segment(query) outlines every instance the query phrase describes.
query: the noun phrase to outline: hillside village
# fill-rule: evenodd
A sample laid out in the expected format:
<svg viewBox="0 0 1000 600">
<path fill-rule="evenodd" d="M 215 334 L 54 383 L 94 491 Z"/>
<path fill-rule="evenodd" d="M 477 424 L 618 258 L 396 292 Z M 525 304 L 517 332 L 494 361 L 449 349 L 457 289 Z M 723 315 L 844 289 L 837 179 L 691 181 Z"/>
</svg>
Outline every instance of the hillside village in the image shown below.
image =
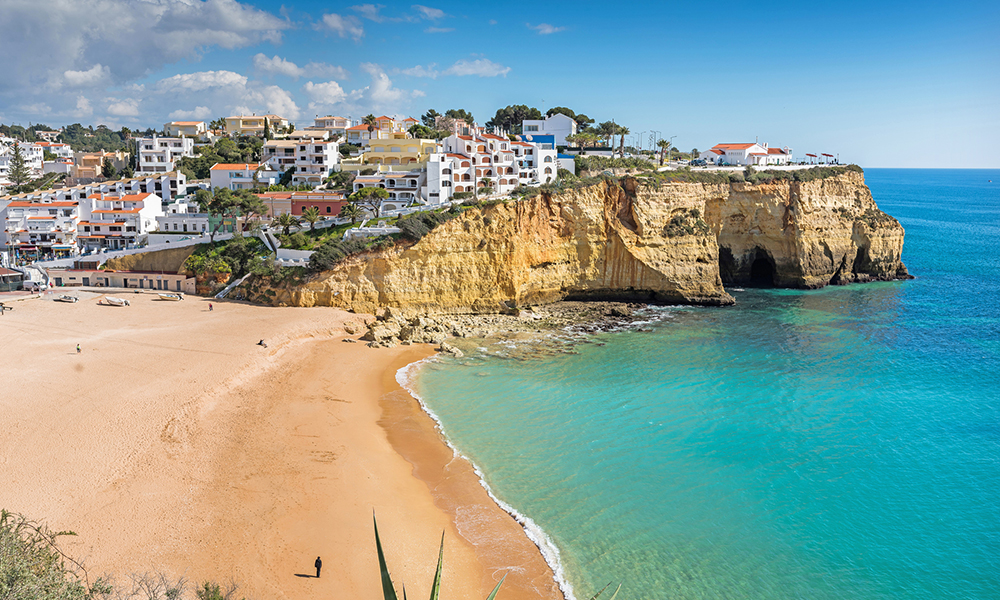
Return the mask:
<svg viewBox="0 0 1000 600">
<path fill-rule="evenodd" d="M 331 229 L 344 240 L 375 238 L 399 232 L 398 223 L 386 222 L 412 213 L 440 210 L 457 202 L 489 200 L 517 196 L 577 175 L 581 167 L 591 172 L 612 168 L 706 169 L 781 168 L 795 164 L 791 147 L 771 147 L 766 143 L 720 143 L 705 151 L 682 152 L 656 135 L 646 138 L 610 121 L 596 125 L 587 116 L 559 106 L 543 117 L 538 110 L 516 105 L 502 110 L 483 126 L 464 110 L 429 111 L 420 118 L 369 115 L 360 121 L 340 116 L 317 116 L 311 125 L 300 128 L 276 114 L 237 115 L 210 121 L 171 121 L 158 131 L 89 132 L 77 124 L 60 130 L 0 126 L 0 203 L 2 258 L 7 289 L 44 276 L 17 267 L 34 264 L 48 268 L 99 267 L 109 252 L 134 252 L 223 240 L 238 233 L 259 235 L 282 265 L 306 263 L 318 244 L 311 238 L 290 238 L 292 231 Z M 121 140 L 120 147 L 94 150 L 80 140 L 99 139 Z M 809 155 L 801 164 L 833 163 L 833 155 Z"/>
</svg>

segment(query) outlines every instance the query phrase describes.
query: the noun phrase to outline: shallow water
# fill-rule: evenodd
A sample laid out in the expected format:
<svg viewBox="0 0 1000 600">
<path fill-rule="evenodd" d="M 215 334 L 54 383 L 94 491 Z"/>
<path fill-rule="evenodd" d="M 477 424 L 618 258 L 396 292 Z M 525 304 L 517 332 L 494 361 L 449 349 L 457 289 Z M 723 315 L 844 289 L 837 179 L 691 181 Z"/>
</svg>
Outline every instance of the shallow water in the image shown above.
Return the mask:
<svg viewBox="0 0 1000 600">
<path fill-rule="evenodd" d="M 479 466 L 495 495 L 535 521 L 561 550 L 561 564 L 577 598 L 588 598 L 610 581 L 624 582 L 620 598 L 1000 598 L 1000 278 L 1000 171 L 869 170 L 866 176 L 878 204 L 907 228 L 904 261 L 917 280 L 836 287 L 816 291 L 756 290 L 732 291 L 739 304 L 728 308 L 655 308 L 653 331 L 608 333 L 595 336 L 606 345 L 581 344 L 577 354 L 518 361 L 487 358 L 470 367 L 454 362 L 423 370 L 415 385 L 455 445 Z"/>
</svg>

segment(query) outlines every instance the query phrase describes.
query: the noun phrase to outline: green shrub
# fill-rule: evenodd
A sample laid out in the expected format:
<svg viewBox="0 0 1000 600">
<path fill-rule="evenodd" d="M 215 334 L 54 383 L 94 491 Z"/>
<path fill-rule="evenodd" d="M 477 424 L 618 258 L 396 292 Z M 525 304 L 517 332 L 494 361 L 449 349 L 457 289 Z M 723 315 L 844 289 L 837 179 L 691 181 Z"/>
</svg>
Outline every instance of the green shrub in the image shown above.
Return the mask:
<svg viewBox="0 0 1000 600">
<path fill-rule="evenodd" d="M 473 197 L 473 192 L 457 192 L 451 197 L 455 200 L 461 200 Z"/>
<path fill-rule="evenodd" d="M 354 239 L 347 241 L 338 240 L 331 238 L 323 242 L 310 258 L 309 269 L 315 271 L 330 270 L 347 257 L 359 253 L 392 247 L 395 242 L 390 236 L 381 236 L 373 239 Z"/>
<path fill-rule="evenodd" d="M 431 211 L 415 213 L 398 219 L 397 225 L 401 231 L 401 237 L 414 241 L 418 241 L 437 226 L 451 219 L 460 214 L 460 211 L 456 212 L 450 210 L 442 212 Z"/>
</svg>

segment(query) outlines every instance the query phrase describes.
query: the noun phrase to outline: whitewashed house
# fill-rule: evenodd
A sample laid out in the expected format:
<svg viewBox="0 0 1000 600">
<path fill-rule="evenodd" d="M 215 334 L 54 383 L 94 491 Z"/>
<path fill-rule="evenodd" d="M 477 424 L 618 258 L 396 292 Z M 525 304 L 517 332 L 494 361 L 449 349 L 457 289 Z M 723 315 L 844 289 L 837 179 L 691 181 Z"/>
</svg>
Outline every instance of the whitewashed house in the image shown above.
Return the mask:
<svg viewBox="0 0 1000 600">
<path fill-rule="evenodd" d="M 282 173 L 268 167 L 267 163 L 254 164 L 250 163 L 238 163 L 234 164 L 224 163 L 218 163 L 210 168 L 211 189 L 226 188 L 233 190 L 244 189 L 253 189 L 261 187 L 266 187 L 272 184 L 276 184 L 280 181 Z"/>
<path fill-rule="evenodd" d="M 710 149 L 700 153 L 699 158 L 713 164 L 720 165 L 726 164 L 731 165 L 745 166 L 750 165 L 754 166 L 783 165 L 792 163 L 792 149 L 787 147 L 779 148 L 770 148 L 766 142 L 762 144 L 754 143 L 735 143 L 717 144 Z"/>
<path fill-rule="evenodd" d="M 265 143 L 262 150 L 262 158 L 269 168 L 284 172 L 293 167 L 292 185 L 308 184 L 315 187 L 321 185 L 331 174 L 340 169 L 339 143 L 325 139 L 308 137 L 309 131 L 296 131 L 290 140 L 271 140 Z M 323 136 L 329 136 L 328 132 L 322 131 Z"/>
<path fill-rule="evenodd" d="M 143 174 L 153 174 L 174 171 L 176 167 L 176 161 L 182 157 L 194 157 L 194 139 L 187 137 L 159 137 L 155 135 L 150 138 L 137 138 L 135 142 L 136 146 L 137 166 L 136 173 Z"/>
<path fill-rule="evenodd" d="M 522 134 L 526 140 L 542 144 L 551 143 L 554 147 L 567 145 L 566 137 L 577 133 L 577 124 L 575 120 L 561 113 L 555 113 L 541 120 L 522 120 Z"/>
<path fill-rule="evenodd" d="M 113 250 L 134 247 L 145 241 L 146 235 L 157 227 L 156 217 L 163 215 L 162 200 L 158 195 L 150 193 L 134 194 L 93 194 L 81 202 L 81 219 L 78 225 L 77 237 L 81 247 L 88 250 L 109 249 Z"/>
<path fill-rule="evenodd" d="M 424 169 L 406 172 L 388 172 L 356 177 L 353 183 L 353 192 L 366 187 L 380 187 L 386 190 L 389 196 L 382 204 L 382 210 L 394 210 L 406 207 L 419 200 L 426 185 L 427 173 Z"/>
</svg>

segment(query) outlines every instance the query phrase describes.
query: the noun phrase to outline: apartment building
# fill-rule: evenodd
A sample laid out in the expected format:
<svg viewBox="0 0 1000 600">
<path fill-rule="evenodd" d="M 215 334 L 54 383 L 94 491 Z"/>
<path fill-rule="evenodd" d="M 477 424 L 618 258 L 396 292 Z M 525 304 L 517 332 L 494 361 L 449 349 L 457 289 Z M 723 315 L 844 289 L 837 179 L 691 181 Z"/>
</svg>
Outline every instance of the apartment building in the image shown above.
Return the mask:
<svg viewBox="0 0 1000 600">
<path fill-rule="evenodd" d="M 218 163 L 210 168 L 211 189 L 226 188 L 233 190 L 246 189 L 254 189 L 279 183 L 282 172 L 270 168 L 266 163 L 253 164 L 249 163 Z"/>
<path fill-rule="evenodd" d="M 286 129 L 289 125 L 289 121 L 286 119 L 277 115 L 268 114 L 259 116 L 255 115 L 248 116 L 242 115 L 228 117 L 225 119 L 226 125 L 226 133 L 230 135 L 253 135 L 262 136 L 264 133 L 264 124 L 266 119 L 269 127 L 272 132 L 282 129 Z"/>
<path fill-rule="evenodd" d="M 10 138 L 2 138 L 0 141 L 0 178 L 7 178 L 10 168 L 10 162 L 13 158 L 16 147 L 19 149 L 27 167 L 33 176 L 37 176 L 41 174 L 43 169 L 43 162 L 44 154 L 43 147 L 35 143 L 21 141 Z"/>
<path fill-rule="evenodd" d="M 123 180 L 112 180 L 69 187 L 41 190 L 8 196 L 0 197 L 0 207 L 4 201 L 41 202 L 64 201 L 81 202 L 93 194 L 127 194 L 154 193 L 168 203 L 173 202 L 178 195 L 182 195 L 186 188 L 186 178 L 182 172 L 173 172 L 142 176 Z"/>
<path fill-rule="evenodd" d="M 65 158 L 72 159 L 74 154 L 69 144 L 44 141 L 41 142 L 37 142 L 34 144 L 42 148 L 43 154 L 47 151 L 48 152 L 55 155 L 60 158 Z"/>
<path fill-rule="evenodd" d="M 407 166 L 411 169 L 423 166 L 437 149 L 438 143 L 434 140 L 411 138 L 407 139 L 379 140 L 372 140 L 364 154 L 364 163 L 374 165 Z"/>
<path fill-rule="evenodd" d="M 339 136 L 339 139 L 346 139 L 346 130 L 353 126 L 352 120 L 347 118 L 336 116 L 325 116 L 314 118 L 314 125 L 308 129 L 319 130 L 323 130 L 327 131 L 333 136 Z"/>
<path fill-rule="evenodd" d="M 405 139 L 409 137 L 408 129 L 420 121 L 409 117 L 399 120 L 383 115 L 375 119 L 374 129 L 369 132 L 369 125 L 363 123 L 346 129 L 348 143 L 359 145 L 368 145 L 370 140 L 381 139 Z"/>
<path fill-rule="evenodd" d="M 4 227 L 3 246 L 13 251 L 15 257 L 31 259 L 74 255 L 76 251 L 78 224 L 80 220 L 80 207 L 77 201 L 11 201 L 2 212 Z"/>
<path fill-rule="evenodd" d="M 427 178 L 427 170 L 418 170 L 406 172 L 388 172 L 356 177 L 353 183 L 354 192 L 366 187 L 379 187 L 385 189 L 390 196 L 382 203 L 382 210 L 393 210 L 406 207 L 415 202 L 421 200 L 421 196 L 426 186 Z"/>
<path fill-rule="evenodd" d="M 542 144 L 552 144 L 552 147 L 567 145 L 566 137 L 577 133 L 577 124 L 575 120 L 566 115 L 559 113 L 555 113 L 540 120 L 522 120 L 522 133 L 525 137 L 524 141 Z"/>
<path fill-rule="evenodd" d="M 154 135 L 149 138 L 139 138 L 135 140 L 136 148 L 137 166 L 136 173 L 143 174 L 153 174 L 174 171 L 176 167 L 176 161 L 182 157 L 194 157 L 194 139 L 189 137 L 159 137 Z"/>
<path fill-rule="evenodd" d="M 558 172 L 557 151 L 530 142 L 514 141 L 492 134 L 480 133 L 472 136 L 453 135 L 443 140 L 441 151 L 434 153 L 427 165 L 427 182 L 426 199 L 428 203 L 435 204 L 447 201 L 457 192 L 475 192 L 477 187 L 491 189 L 490 194 L 506 194 L 520 185 L 537 185 L 555 180 Z"/>
<path fill-rule="evenodd" d="M 156 217 L 164 214 L 161 197 L 151 193 L 138 194 L 93 194 L 84 200 L 77 236 L 81 248 L 88 250 L 106 249 L 111 250 L 135 247 L 145 240 L 146 235 L 157 228 Z"/>
<path fill-rule="evenodd" d="M 188 137 L 196 139 L 200 139 L 208 134 L 207 124 L 203 121 L 173 121 L 164 124 L 164 131 L 167 136 L 172 137 Z"/>
<path fill-rule="evenodd" d="M 99 151 L 97 152 L 75 152 L 74 157 L 75 166 L 72 175 L 75 178 L 90 178 L 92 179 L 102 177 L 102 172 L 103 162 L 105 158 L 110 160 L 115 169 L 120 170 L 127 165 L 129 159 L 128 154 L 122 151 L 110 152 Z"/>
<path fill-rule="evenodd" d="M 293 168 L 292 185 L 306 184 L 316 186 L 323 183 L 328 176 L 340 168 L 339 144 L 335 141 L 320 139 L 304 138 L 309 132 L 295 131 L 299 139 L 271 140 L 265 143 L 262 152 L 262 158 L 269 167 L 277 171 L 286 172 L 289 168 Z M 329 134 L 323 131 L 324 136 Z"/>
</svg>

